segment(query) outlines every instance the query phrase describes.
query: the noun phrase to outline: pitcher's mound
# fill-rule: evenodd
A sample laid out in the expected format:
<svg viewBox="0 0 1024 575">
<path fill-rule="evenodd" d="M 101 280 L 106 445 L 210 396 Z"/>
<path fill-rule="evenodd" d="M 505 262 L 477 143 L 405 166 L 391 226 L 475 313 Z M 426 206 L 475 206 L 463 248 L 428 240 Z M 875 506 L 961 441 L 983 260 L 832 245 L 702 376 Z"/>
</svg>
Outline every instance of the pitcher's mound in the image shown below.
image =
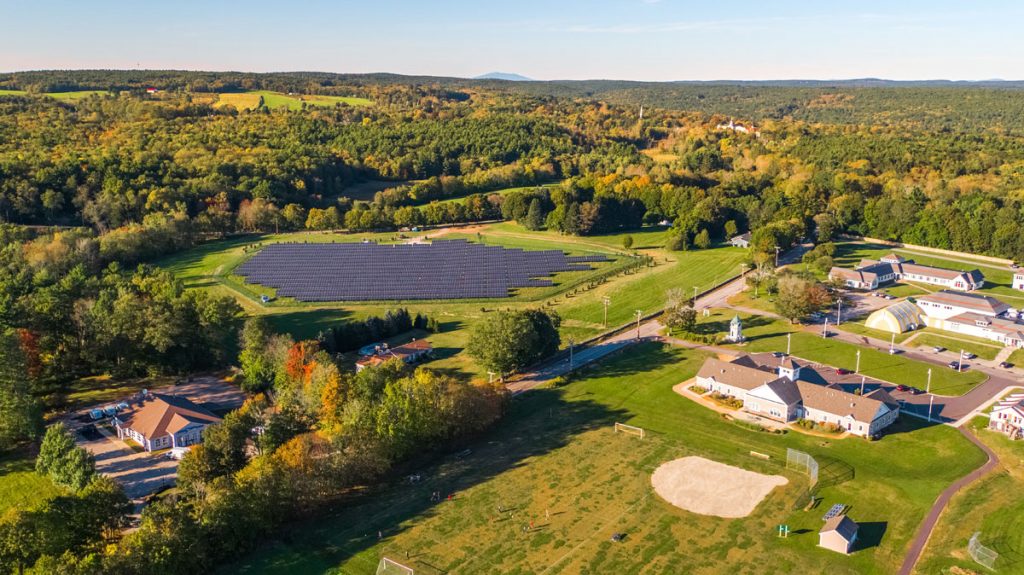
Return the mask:
<svg viewBox="0 0 1024 575">
<path fill-rule="evenodd" d="M 788 480 L 784 476 L 756 473 L 700 457 L 690 456 L 664 463 L 655 470 L 651 479 L 655 491 L 668 502 L 680 508 L 696 513 L 727 518 L 738 518 L 748 516 L 774 487 L 787 484 Z"/>
</svg>

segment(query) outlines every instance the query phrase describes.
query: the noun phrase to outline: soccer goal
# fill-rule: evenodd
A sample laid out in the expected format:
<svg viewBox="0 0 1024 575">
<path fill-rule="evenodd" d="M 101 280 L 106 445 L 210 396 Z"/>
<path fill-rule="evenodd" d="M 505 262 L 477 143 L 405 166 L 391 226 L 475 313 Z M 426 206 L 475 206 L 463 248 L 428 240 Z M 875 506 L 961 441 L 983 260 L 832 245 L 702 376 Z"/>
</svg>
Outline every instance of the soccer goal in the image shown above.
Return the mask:
<svg viewBox="0 0 1024 575">
<path fill-rule="evenodd" d="M 991 570 L 995 570 L 995 564 L 998 559 L 999 555 L 996 551 L 981 544 L 979 540 L 981 532 L 975 532 L 970 539 L 968 543 L 968 551 L 971 557 L 979 564 Z"/>
<path fill-rule="evenodd" d="M 382 557 L 380 561 L 375 575 L 414 575 L 416 571 L 412 568 L 386 557 Z"/>
<path fill-rule="evenodd" d="M 614 425 L 614 429 L 616 433 L 621 432 L 636 435 L 642 439 L 645 437 L 645 431 L 643 428 L 616 422 Z"/>
<path fill-rule="evenodd" d="M 812 456 L 807 453 L 789 448 L 787 448 L 787 455 L 786 468 L 796 470 L 809 476 L 811 485 L 816 485 L 818 481 L 818 474 L 819 468 L 818 463 Z"/>
</svg>

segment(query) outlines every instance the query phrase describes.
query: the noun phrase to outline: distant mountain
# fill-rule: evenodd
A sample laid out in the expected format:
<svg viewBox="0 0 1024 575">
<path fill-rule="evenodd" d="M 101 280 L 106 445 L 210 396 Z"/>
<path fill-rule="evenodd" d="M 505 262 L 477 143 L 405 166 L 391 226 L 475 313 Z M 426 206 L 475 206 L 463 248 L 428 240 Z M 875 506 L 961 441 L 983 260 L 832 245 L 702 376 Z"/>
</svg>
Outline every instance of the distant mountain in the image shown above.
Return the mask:
<svg viewBox="0 0 1024 575">
<path fill-rule="evenodd" d="M 515 73 L 491 72 L 486 74 L 472 78 L 476 80 L 494 80 L 517 81 L 532 81 L 532 79 Z"/>
</svg>

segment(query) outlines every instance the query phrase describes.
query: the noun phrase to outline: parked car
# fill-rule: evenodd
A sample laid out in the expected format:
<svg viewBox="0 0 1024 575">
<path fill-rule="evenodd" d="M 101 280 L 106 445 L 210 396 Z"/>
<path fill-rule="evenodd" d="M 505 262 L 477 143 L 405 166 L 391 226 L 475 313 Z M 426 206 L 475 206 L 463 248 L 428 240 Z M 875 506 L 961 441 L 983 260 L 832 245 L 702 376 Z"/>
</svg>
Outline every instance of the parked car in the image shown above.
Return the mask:
<svg viewBox="0 0 1024 575">
<path fill-rule="evenodd" d="M 772 352 L 772 356 L 776 358 L 781 358 L 785 356 L 786 355 L 782 352 Z"/>
<path fill-rule="evenodd" d="M 910 387 L 906 385 L 897 385 L 896 389 L 901 392 L 906 392 L 910 390 Z"/>
<path fill-rule="evenodd" d="M 888 294 L 885 294 L 883 297 L 887 300 L 892 300 L 896 299 L 896 297 L 892 295 Z"/>
<path fill-rule="evenodd" d="M 91 409 L 89 412 L 89 417 L 93 420 L 98 420 L 104 418 L 104 412 L 99 409 Z"/>
<path fill-rule="evenodd" d="M 850 370 L 842 368 L 837 368 L 835 372 L 839 375 L 847 375 L 852 373 Z"/>
<path fill-rule="evenodd" d="M 941 346 L 935 346 L 934 345 L 933 350 L 935 353 L 940 353 L 946 351 L 946 348 L 945 348 Z"/>
<path fill-rule="evenodd" d="M 968 352 L 964 352 L 962 356 L 966 359 L 974 359 L 977 357 L 976 354 Z"/>
<path fill-rule="evenodd" d="M 1004 361 L 999 364 L 999 367 L 1006 369 L 1010 369 L 1010 368 L 1014 367 L 1014 364 Z"/>
<path fill-rule="evenodd" d="M 909 387 L 909 392 L 914 395 L 917 395 L 923 393 L 919 388 L 913 387 Z"/>
<path fill-rule="evenodd" d="M 952 369 L 961 369 L 961 363 L 958 361 L 953 361 L 949 362 L 948 367 Z"/>
<path fill-rule="evenodd" d="M 889 354 L 894 355 L 901 353 L 903 351 L 898 348 L 893 347 L 889 349 Z"/>
<path fill-rule="evenodd" d="M 115 416 L 117 412 L 116 408 L 112 405 L 108 405 L 101 408 L 104 415 L 111 417 Z"/>
</svg>

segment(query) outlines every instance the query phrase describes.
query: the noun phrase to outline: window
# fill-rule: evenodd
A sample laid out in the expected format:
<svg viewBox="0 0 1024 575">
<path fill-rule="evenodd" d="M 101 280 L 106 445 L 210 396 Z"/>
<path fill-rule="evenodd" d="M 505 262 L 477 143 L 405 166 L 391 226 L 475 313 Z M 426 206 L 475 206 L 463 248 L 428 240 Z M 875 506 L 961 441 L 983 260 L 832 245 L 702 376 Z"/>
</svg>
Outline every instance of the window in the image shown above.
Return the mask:
<svg viewBox="0 0 1024 575">
<path fill-rule="evenodd" d="M 783 415 L 779 409 L 775 408 L 771 408 L 769 412 L 772 416 L 781 418 Z"/>
<path fill-rule="evenodd" d="M 751 411 L 760 411 L 758 402 L 751 402 L 747 405 Z"/>
</svg>

